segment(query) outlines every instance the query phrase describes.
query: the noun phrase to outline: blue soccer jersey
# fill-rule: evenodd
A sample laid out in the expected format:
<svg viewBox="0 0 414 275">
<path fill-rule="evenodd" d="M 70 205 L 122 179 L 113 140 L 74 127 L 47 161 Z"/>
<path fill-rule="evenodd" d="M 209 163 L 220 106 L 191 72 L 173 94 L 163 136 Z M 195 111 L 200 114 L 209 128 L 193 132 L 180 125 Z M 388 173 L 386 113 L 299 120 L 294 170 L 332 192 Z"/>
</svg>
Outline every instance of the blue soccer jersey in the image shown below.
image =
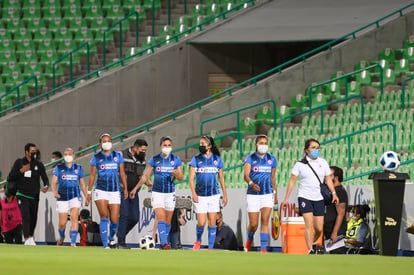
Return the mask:
<svg viewBox="0 0 414 275">
<path fill-rule="evenodd" d="M 165 193 L 171 193 L 175 191 L 175 186 L 172 180 L 172 171 L 176 169 L 182 165 L 182 163 L 179 157 L 172 154 L 165 158 L 164 158 L 162 154 L 159 154 L 154 156 L 150 159 L 149 164 L 153 169 L 154 177 L 152 191 L 156 192 Z"/>
<path fill-rule="evenodd" d="M 196 178 L 196 182 L 195 191 L 198 196 L 211 196 L 219 194 L 217 178 L 218 171 L 223 168 L 223 163 L 220 157 L 213 154 L 208 158 L 204 155 L 200 154 L 193 157 L 190 163 L 190 166 L 195 168 Z"/>
<path fill-rule="evenodd" d="M 97 178 L 95 190 L 96 189 L 109 192 L 115 192 L 120 190 L 119 183 L 119 165 L 125 163 L 123 158 L 122 153 L 114 151 L 109 155 L 105 155 L 101 150 L 100 152 L 94 155 L 91 160 L 90 165 L 97 167 Z"/>
<path fill-rule="evenodd" d="M 250 185 L 247 190 L 247 194 L 256 195 L 260 195 L 272 193 L 273 189 L 271 181 L 271 173 L 273 168 L 276 168 L 277 164 L 276 158 L 268 153 L 262 158 L 255 152 L 246 158 L 245 163 L 251 164 L 251 170 L 249 176 L 254 183 L 258 184 L 260 188 L 260 192 L 255 192 Z"/>
<path fill-rule="evenodd" d="M 61 197 L 57 201 L 66 201 L 70 200 L 74 198 L 80 198 L 79 180 L 84 177 L 84 171 L 80 165 L 74 163 L 71 167 L 67 167 L 65 164 L 61 164 L 55 167 L 53 173 L 58 179 L 58 193 Z"/>
</svg>

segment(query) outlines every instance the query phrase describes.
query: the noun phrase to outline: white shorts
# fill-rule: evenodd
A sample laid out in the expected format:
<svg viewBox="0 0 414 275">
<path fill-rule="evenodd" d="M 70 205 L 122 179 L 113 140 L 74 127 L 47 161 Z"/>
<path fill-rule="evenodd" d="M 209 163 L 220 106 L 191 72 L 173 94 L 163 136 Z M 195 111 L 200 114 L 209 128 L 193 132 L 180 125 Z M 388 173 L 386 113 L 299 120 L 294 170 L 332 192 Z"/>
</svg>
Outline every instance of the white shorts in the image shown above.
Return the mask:
<svg viewBox="0 0 414 275">
<path fill-rule="evenodd" d="M 168 211 L 174 211 L 176 201 L 175 192 L 169 193 L 151 192 L 152 196 L 151 197 L 151 202 L 152 208 L 156 209 L 157 208 L 163 208 Z"/>
<path fill-rule="evenodd" d="M 194 209 L 195 213 L 200 214 L 219 212 L 220 210 L 220 194 L 216 194 L 218 195 L 208 196 L 198 196 L 198 203 L 194 203 Z"/>
<path fill-rule="evenodd" d="M 56 211 L 59 213 L 68 213 L 69 210 L 73 208 L 80 208 L 81 206 L 81 198 L 80 198 L 77 197 L 67 201 L 56 201 Z"/>
<path fill-rule="evenodd" d="M 272 208 L 274 204 L 274 197 L 273 193 L 269 193 L 271 194 L 257 195 L 249 195 L 249 193 L 246 197 L 246 208 L 247 212 L 259 212 L 263 208 Z"/>
<path fill-rule="evenodd" d="M 108 204 L 120 204 L 121 200 L 121 196 L 119 191 L 111 192 L 95 189 L 94 194 L 94 201 L 101 200 L 107 200 L 108 202 Z"/>
</svg>

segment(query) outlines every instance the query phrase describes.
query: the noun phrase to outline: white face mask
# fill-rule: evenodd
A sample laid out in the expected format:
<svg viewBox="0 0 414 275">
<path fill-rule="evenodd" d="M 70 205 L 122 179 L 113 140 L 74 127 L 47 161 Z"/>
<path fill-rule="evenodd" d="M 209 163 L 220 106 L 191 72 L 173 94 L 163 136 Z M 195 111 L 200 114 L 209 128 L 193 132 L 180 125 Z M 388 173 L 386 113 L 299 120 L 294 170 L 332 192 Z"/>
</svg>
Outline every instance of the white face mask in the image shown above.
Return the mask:
<svg viewBox="0 0 414 275">
<path fill-rule="evenodd" d="M 112 143 L 110 142 L 105 142 L 103 143 L 102 144 L 102 148 L 104 151 L 108 151 L 111 150 L 112 146 Z"/>
<path fill-rule="evenodd" d="M 267 153 L 268 149 L 268 145 L 258 145 L 258 148 L 257 149 L 260 154 L 264 154 Z"/>
<path fill-rule="evenodd" d="M 67 156 L 64 156 L 64 159 L 66 163 L 72 163 L 73 161 L 73 156 L 69 155 L 65 155 Z"/>
<path fill-rule="evenodd" d="M 164 155 L 169 155 L 171 153 L 172 149 L 171 147 L 162 147 L 161 150 Z"/>
</svg>

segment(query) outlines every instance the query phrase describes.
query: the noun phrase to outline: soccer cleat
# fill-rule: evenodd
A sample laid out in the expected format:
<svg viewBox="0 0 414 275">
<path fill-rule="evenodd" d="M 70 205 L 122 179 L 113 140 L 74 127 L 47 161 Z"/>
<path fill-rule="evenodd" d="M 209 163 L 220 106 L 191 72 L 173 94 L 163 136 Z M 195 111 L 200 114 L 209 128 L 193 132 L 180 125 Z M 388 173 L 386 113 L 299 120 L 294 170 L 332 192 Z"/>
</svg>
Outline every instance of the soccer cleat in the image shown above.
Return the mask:
<svg viewBox="0 0 414 275">
<path fill-rule="evenodd" d="M 112 250 L 113 249 L 117 248 L 117 244 L 115 240 L 113 240 L 109 242 L 109 246 Z"/>
<path fill-rule="evenodd" d="M 63 246 L 64 242 L 64 238 L 60 239 L 57 241 L 57 246 Z"/>
<path fill-rule="evenodd" d="M 170 244 L 163 244 L 165 245 L 160 245 L 160 250 L 171 250 L 171 248 Z"/>
<path fill-rule="evenodd" d="M 108 246 L 104 247 L 104 249 L 111 249 L 109 248 L 111 247 Z"/>
<path fill-rule="evenodd" d="M 267 254 L 267 252 L 266 248 L 264 248 L 259 252 L 266 254 Z"/>
<path fill-rule="evenodd" d="M 315 254 L 315 251 L 312 249 L 308 251 L 308 254 Z"/>
<path fill-rule="evenodd" d="M 193 250 L 195 251 L 199 251 L 201 246 L 201 243 L 197 241 L 196 241 L 193 246 Z"/>
<path fill-rule="evenodd" d="M 245 252 L 249 252 L 251 250 L 252 240 L 247 240 L 245 244 L 244 250 Z"/>
</svg>

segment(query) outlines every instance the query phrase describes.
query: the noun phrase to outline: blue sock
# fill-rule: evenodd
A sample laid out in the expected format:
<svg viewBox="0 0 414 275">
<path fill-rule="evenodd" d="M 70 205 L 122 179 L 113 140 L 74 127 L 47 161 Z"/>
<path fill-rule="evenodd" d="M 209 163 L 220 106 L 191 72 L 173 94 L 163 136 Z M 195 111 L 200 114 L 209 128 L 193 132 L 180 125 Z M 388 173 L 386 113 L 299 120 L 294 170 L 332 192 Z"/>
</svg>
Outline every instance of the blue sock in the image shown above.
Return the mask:
<svg viewBox="0 0 414 275">
<path fill-rule="evenodd" d="M 76 242 L 78 231 L 74 230 L 73 230 L 69 233 L 71 233 L 71 244 L 76 244 Z"/>
<path fill-rule="evenodd" d="M 102 243 L 104 248 L 108 247 L 108 218 L 101 218 L 100 221 L 100 234 Z"/>
<path fill-rule="evenodd" d="M 60 229 L 58 230 L 60 238 L 60 239 L 64 239 L 65 235 L 65 229 Z"/>
<path fill-rule="evenodd" d="M 266 251 L 268 240 L 268 233 L 260 233 L 260 234 L 261 250 L 265 249 Z"/>
<path fill-rule="evenodd" d="M 171 230 L 171 223 L 169 224 L 165 224 L 166 229 L 167 243 L 169 239 L 169 235 Z"/>
<path fill-rule="evenodd" d="M 197 224 L 196 227 L 196 240 L 197 242 L 201 242 L 201 239 L 204 231 L 204 227 L 199 227 Z"/>
<path fill-rule="evenodd" d="M 159 221 L 158 224 L 158 231 L 160 239 L 160 244 L 163 245 L 167 244 L 167 239 L 166 226 L 165 222 L 161 221 Z"/>
<path fill-rule="evenodd" d="M 214 244 L 216 236 L 216 231 L 217 227 L 215 226 L 209 226 L 208 229 L 209 236 L 208 239 L 208 249 L 211 250 L 214 248 Z"/>
<path fill-rule="evenodd" d="M 110 226 L 110 231 L 109 240 L 112 241 L 114 240 L 114 236 L 117 232 L 118 230 L 119 222 L 115 223 L 112 223 L 111 221 Z"/>
<path fill-rule="evenodd" d="M 254 235 L 255 232 L 252 232 L 248 231 L 247 234 L 247 238 L 250 242 L 251 240 L 252 242 Z"/>
</svg>

